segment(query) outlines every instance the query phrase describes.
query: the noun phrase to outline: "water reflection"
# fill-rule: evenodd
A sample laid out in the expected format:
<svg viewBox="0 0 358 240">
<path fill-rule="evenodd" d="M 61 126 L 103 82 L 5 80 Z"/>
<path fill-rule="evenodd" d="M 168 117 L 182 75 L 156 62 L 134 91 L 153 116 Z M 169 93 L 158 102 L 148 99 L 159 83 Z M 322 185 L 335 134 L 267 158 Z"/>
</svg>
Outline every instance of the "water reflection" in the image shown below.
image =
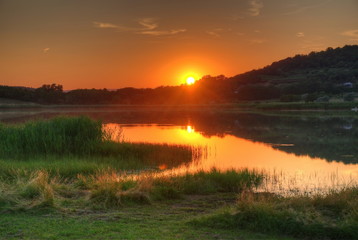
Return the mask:
<svg viewBox="0 0 358 240">
<path fill-rule="evenodd" d="M 256 142 L 238 137 L 228 134 L 221 136 L 205 136 L 199 132 L 193 131 L 193 127 L 172 126 L 144 125 L 122 125 L 125 138 L 133 142 L 167 143 L 172 144 L 187 144 L 196 146 L 200 145 L 208 148 L 208 154 L 199 161 L 194 162 L 180 166 L 170 170 L 168 174 L 174 173 L 178 174 L 186 172 L 194 172 L 198 170 L 209 170 L 214 167 L 221 170 L 247 168 L 252 169 L 263 170 L 272 176 L 266 180 L 266 190 L 282 191 L 295 190 L 320 190 L 335 187 L 345 186 L 358 179 L 358 164 L 345 164 L 341 162 L 328 162 L 324 159 L 307 156 L 300 156 L 282 151 L 271 146 L 273 145 Z M 161 164 L 158 169 L 163 170 L 167 168 L 166 164 Z M 288 147 L 285 143 L 283 146 Z"/>
<path fill-rule="evenodd" d="M 222 169 L 247 167 L 267 170 L 274 175 L 269 181 L 286 182 L 286 186 L 301 186 L 334 185 L 339 185 L 345 182 L 356 181 L 358 177 L 358 115 L 351 115 L 347 117 L 333 116 L 321 114 L 314 116 L 305 115 L 291 116 L 274 116 L 211 110 L 187 110 L 161 111 L 148 109 L 137 111 L 126 109 L 77 109 L 46 112 L 15 112 L 9 111 L 0 113 L 0 120 L 4 122 L 15 122 L 38 118 L 50 118 L 60 114 L 73 115 L 87 115 L 93 118 L 101 120 L 109 126 L 116 127 L 121 126 L 124 132 L 124 140 L 138 142 L 164 143 L 198 145 L 207 147 L 209 156 L 202 161 L 190 164 L 184 168 L 176 168 L 175 171 L 191 171 L 199 168 L 208 169 L 214 167 Z M 163 170 L 170 166 L 164 164 L 159 164 L 159 168 Z"/>
<path fill-rule="evenodd" d="M 190 133 L 194 133 L 195 131 L 193 127 L 189 125 L 187 127 L 187 132 Z"/>
<path fill-rule="evenodd" d="M 89 109 L 66 109 L 59 111 L 52 110 L 49 112 L 37 112 L 33 111 L 28 113 L 17 111 L 13 112 L 9 110 L 0 114 L 0 121 L 7 122 L 23 121 L 36 118 L 49 118 L 61 114 L 72 115 L 87 115 L 93 118 L 101 120 L 105 123 L 132 124 L 155 124 L 163 126 L 182 126 L 188 132 L 197 132 L 206 137 L 213 137 L 211 136 L 223 137 L 229 135 L 250 140 L 269 144 L 276 149 L 301 156 L 307 155 L 313 158 L 320 158 L 330 161 L 338 161 L 346 163 L 358 163 L 358 115 L 353 115 L 346 117 L 331 116 L 322 114 L 317 116 L 271 116 L 265 115 L 204 110 L 202 111 L 188 111 L 180 110 L 172 111 L 144 110 L 138 111 L 108 108 L 98 109 Z"/>
</svg>

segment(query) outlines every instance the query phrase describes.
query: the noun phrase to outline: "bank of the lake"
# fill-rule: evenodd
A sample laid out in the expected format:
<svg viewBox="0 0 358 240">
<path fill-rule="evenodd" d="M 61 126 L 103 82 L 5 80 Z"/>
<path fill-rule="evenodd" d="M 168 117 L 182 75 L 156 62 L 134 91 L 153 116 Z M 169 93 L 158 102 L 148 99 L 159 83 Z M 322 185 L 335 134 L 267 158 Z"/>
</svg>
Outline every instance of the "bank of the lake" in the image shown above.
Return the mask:
<svg viewBox="0 0 358 240">
<path fill-rule="evenodd" d="M 293 110 L 302 111 L 331 111 L 335 110 L 344 111 L 358 111 L 358 101 L 326 101 L 306 102 L 302 101 L 294 102 L 284 102 L 276 100 L 258 101 L 245 101 L 222 103 L 214 103 L 216 102 L 201 104 L 77 104 L 42 104 L 10 99 L 0 98 L 0 109 L 7 110 L 23 108 L 26 109 L 45 109 L 49 110 L 54 109 L 58 110 L 63 109 L 107 109 L 109 108 L 119 110 L 126 110 L 130 109 L 135 110 L 156 110 L 165 109 L 173 111 L 178 110 L 180 111 L 185 110 L 219 110 L 242 111 L 295 111 Z"/>
</svg>

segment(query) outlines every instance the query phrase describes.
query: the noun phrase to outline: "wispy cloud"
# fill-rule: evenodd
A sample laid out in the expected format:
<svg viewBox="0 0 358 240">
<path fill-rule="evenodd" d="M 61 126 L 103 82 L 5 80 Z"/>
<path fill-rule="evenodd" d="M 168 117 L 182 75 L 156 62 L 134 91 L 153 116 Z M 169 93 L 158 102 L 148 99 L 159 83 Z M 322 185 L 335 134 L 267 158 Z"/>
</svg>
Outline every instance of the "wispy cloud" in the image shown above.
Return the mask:
<svg viewBox="0 0 358 240">
<path fill-rule="evenodd" d="M 261 12 L 261 11 L 264 6 L 263 2 L 260 0 L 250 0 L 249 5 L 250 3 L 249 14 L 249 15 L 254 16 L 259 16 Z"/>
<path fill-rule="evenodd" d="M 350 38 L 349 40 L 352 41 L 358 41 L 358 29 L 353 29 L 355 30 L 348 30 L 341 33 L 341 35 L 346 36 Z"/>
<path fill-rule="evenodd" d="M 143 31 L 139 32 L 140 34 L 156 36 L 157 36 L 174 35 L 180 33 L 188 31 L 185 29 L 174 29 L 174 30 L 158 31 L 159 30 L 147 31 Z"/>
<path fill-rule="evenodd" d="M 112 28 L 116 29 L 120 27 L 119 26 L 111 23 L 95 22 L 93 22 L 94 26 L 94 27 L 99 28 Z"/>
<path fill-rule="evenodd" d="M 132 32 L 138 34 L 157 36 L 173 35 L 187 31 L 186 29 L 175 29 L 163 30 L 159 30 L 159 25 L 157 21 L 153 18 L 142 18 L 137 20 L 138 27 L 129 27 L 115 24 L 111 23 L 97 22 L 93 22 L 94 27 L 99 28 L 103 28 L 116 29 L 117 31 L 124 32 Z"/>
<path fill-rule="evenodd" d="M 157 28 L 158 26 L 158 25 L 155 20 L 154 18 L 141 18 L 143 19 L 139 19 L 138 22 L 141 25 L 147 30 L 152 30 Z"/>
<path fill-rule="evenodd" d="M 44 48 L 43 51 L 44 54 L 49 53 L 47 52 L 51 49 L 49 48 Z"/>
<path fill-rule="evenodd" d="M 297 32 L 296 34 L 296 38 L 297 37 L 301 38 L 305 36 L 306 35 L 302 32 Z"/>
<path fill-rule="evenodd" d="M 210 31 L 206 31 L 206 33 L 216 38 L 219 38 L 221 35 L 216 31 L 212 30 Z"/>
<path fill-rule="evenodd" d="M 118 31 L 139 31 L 143 29 L 143 28 L 136 27 L 138 28 L 128 27 L 111 23 L 99 22 L 95 22 L 97 21 L 93 22 L 93 26 L 96 28 L 109 29 L 114 29 Z"/>
<path fill-rule="evenodd" d="M 333 0 L 324 0 L 320 2 L 315 4 L 305 5 L 301 6 L 296 4 L 291 6 L 292 9 L 293 7 L 293 10 L 290 10 L 284 13 L 284 15 L 289 15 L 298 14 L 307 10 L 312 9 L 323 6 L 324 5 L 332 1 Z"/>
</svg>

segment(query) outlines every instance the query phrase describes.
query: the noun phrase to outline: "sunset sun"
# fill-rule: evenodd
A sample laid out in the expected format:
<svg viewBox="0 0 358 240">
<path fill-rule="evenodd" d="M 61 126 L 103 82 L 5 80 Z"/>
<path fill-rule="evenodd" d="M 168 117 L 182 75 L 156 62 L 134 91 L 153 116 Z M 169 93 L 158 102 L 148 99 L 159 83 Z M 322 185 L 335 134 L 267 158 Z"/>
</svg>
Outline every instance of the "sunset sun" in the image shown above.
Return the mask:
<svg viewBox="0 0 358 240">
<path fill-rule="evenodd" d="M 187 77 L 186 81 L 187 85 L 191 85 L 195 83 L 195 81 L 196 81 L 194 77 L 190 76 L 188 77 Z"/>
</svg>

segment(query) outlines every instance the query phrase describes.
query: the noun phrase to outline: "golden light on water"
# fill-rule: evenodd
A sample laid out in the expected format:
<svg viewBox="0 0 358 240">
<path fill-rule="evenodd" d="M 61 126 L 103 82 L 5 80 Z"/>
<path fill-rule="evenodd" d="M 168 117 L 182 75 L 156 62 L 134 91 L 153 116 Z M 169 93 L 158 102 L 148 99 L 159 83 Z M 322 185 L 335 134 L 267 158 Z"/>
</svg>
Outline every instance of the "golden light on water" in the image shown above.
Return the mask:
<svg viewBox="0 0 358 240">
<path fill-rule="evenodd" d="M 208 171 L 214 167 L 222 171 L 230 169 L 241 169 L 246 168 L 250 169 L 263 170 L 270 175 L 264 185 L 267 190 L 271 190 L 275 192 L 281 192 L 292 190 L 309 191 L 313 189 L 328 189 L 351 184 L 356 181 L 358 172 L 357 166 L 353 165 L 346 165 L 340 162 L 328 162 L 323 159 L 306 156 L 300 156 L 275 149 L 271 145 L 252 141 L 230 135 L 205 137 L 191 125 L 167 127 L 154 126 L 139 126 L 122 127 L 125 138 L 133 142 L 146 142 L 155 143 L 178 144 L 196 146 L 204 146 L 208 149 L 208 153 L 199 162 L 195 161 L 189 164 L 184 164 L 169 170 L 166 163 L 159 164 L 158 168 L 166 171 L 162 174 L 182 174 L 188 172 L 194 172 L 202 170 Z M 117 124 L 106 124 L 105 127 L 114 130 L 119 129 Z M 280 183 L 275 185 L 273 182 Z"/>
<path fill-rule="evenodd" d="M 194 133 L 195 131 L 193 127 L 189 125 L 187 127 L 187 132 L 190 133 Z"/>
</svg>

